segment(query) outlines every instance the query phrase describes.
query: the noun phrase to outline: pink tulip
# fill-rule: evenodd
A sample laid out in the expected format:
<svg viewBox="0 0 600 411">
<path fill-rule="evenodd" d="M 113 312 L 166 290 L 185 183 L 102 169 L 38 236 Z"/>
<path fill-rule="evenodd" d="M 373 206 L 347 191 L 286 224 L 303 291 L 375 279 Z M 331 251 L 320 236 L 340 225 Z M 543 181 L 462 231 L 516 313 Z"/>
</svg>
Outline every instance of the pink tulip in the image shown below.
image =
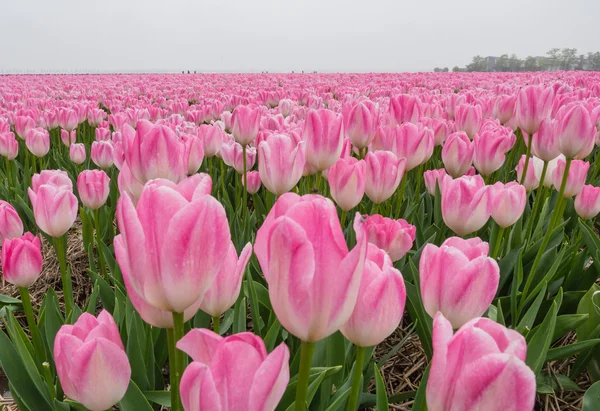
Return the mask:
<svg viewBox="0 0 600 411">
<path fill-rule="evenodd" d="M 13 160 L 17 157 L 18 153 L 19 145 L 15 137 L 14 133 L 10 132 L 0 133 L 0 155 L 4 156 L 9 160 Z"/>
<path fill-rule="evenodd" d="M 257 135 L 260 125 L 261 112 L 259 110 L 246 106 L 239 106 L 235 108 L 231 117 L 231 128 L 232 134 L 237 142 L 243 146 L 247 145 L 253 142 Z"/>
<path fill-rule="evenodd" d="M 407 122 L 417 123 L 421 115 L 421 103 L 418 97 L 416 96 L 406 94 L 402 94 L 395 98 L 390 98 L 388 117 L 389 125 L 393 126 Z"/>
<path fill-rule="evenodd" d="M 551 111 L 554 98 L 554 92 L 552 88 L 548 87 L 531 85 L 520 90 L 517 95 L 517 99 L 515 107 L 515 115 L 517 124 L 524 133 L 531 135 L 537 132 L 541 122 L 550 116 Z"/>
<path fill-rule="evenodd" d="M 238 173 L 243 175 L 244 170 L 243 163 L 243 146 L 236 142 L 229 143 L 231 144 L 224 143 L 221 148 L 219 153 L 224 163 L 229 166 L 234 168 Z M 256 148 L 247 146 L 246 149 L 246 170 L 249 170 L 255 165 L 257 152 Z"/>
<path fill-rule="evenodd" d="M 238 258 L 235 247 L 232 243 L 230 247 L 222 267 L 213 283 L 204 295 L 200 305 L 200 309 L 213 317 L 219 317 L 235 304 L 240 292 L 244 273 L 248 262 L 252 254 L 252 247 L 249 242 L 242 250 L 238 260 Z"/>
<path fill-rule="evenodd" d="M 430 195 L 435 196 L 436 192 L 436 186 L 438 184 L 441 195 L 443 185 L 447 179 L 453 179 L 446 172 L 446 171 L 443 167 L 442 169 L 430 170 L 424 172 L 424 179 L 425 185 Z"/>
<path fill-rule="evenodd" d="M 333 334 L 349 319 L 356 301 L 365 259 L 367 243 L 361 216 L 357 214 L 354 222 L 357 244 L 352 250 L 348 250 L 333 202 L 318 195 L 306 195 L 301 197 L 293 193 L 286 193 L 279 198 L 258 231 L 255 244 L 255 252 L 266 280 L 273 309 L 284 328 L 303 341 L 314 342 Z"/>
<path fill-rule="evenodd" d="M 97 127 L 106 117 L 107 115 L 105 111 L 99 108 L 95 108 L 88 110 L 87 114 L 88 124 L 93 127 Z"/>
<path fill-rule="evenodd" d="M 78 114 L 75 110 L 71 109 L 64 109 L 59 112 L 58 120 L 60 127 L 70 132 L 76 129 L 79 123 L 79 118 Z"/>
<path fill-rule="evenodd" d="M 100 127 L 95 129 L 95 140 L 98 141 L 108 141 L 110 140 L 112 135 L 109 128 Z"/>
<path fill-rule="evenodd" d="M 366 182 L 365 193 L 370 200 L 377 204 L 384 202 L 392 196 L 398 187 L 405 171 L 406 165 L 406 158 L 399 158 L 393 153 L 389 151 L 376 151 L 367 153 L 365 158 L 366 166 Z"/>
<path fill-rule="evenodd" d="M 305 122 L 303 134 L 303 139 L 306 145 L 305 150 L 306 163 L 313 169 L 317 171 L 322 171 L 327 169 L 333 165 L 340 157 L 344 139 L 343 119 L 341 115 L 337 114 L 330 110 L 322 109 L 309 111 Z"/>
<path fill-rule="evenodd" d="M 589 163 L 581 160 L 572 160 L 569 171 L 563 195 L 564 198 L 569 198 L 579 194 L 584 187 L 587 175 L 590 165 Z M 566 161 L 562 159 L 558 161 L 556 169 L 552 173 L 554 187 L 558 190 L 560 190 L 566 165 Z"/>
<path fill-rule="evenodd" d="M 457 234 L 461 236 L 473 233 L 483 227 L 487 222 L 491 214 L 488 188 L 479 174 L 475 176 L 465 176 L 452 180 L 446 180 L 442 188 L 442 216 L 445 224 Z"/>
<path fill-rule="evenodd" d="M 136 207 L 127 193 L 120 197 L 117 209 L 117 220 L 121 234 L 115 238 L 115 255 L 120 266 L 130 274 L 130 282 L 136 293 L 155 308 L 173 312 L 183 312 L 202 297 L 214 280 L 222 265 L 231 244 L 229 227 L 224 209 L 218 201 L 206 193 L 205 178 L 201 175 L 188 178 L 177 185 L 166 179 L 152 180 L 145 185 Z"/>
<path fill-rule="evenodd" d="M 273 134 L 259 144 L 258 151 L 258 169 L 261 181 L 267 190 L 278 196 L 291 190 L 298 182 L 302 176 L 305 164 L 305 143 L 301 142 L 296 146 L 291 138 L 285 135 Z"/>
<path fill-rule="evenodd" d="M 369 347 L 377 345 L 383 341 L 396 330 L 402 319 L 406 297 L 406 291 L 402 275 L 398 270 L 393 267 L 392 261 L 386 253 L 373 244 L 369 244 L 357 300 L 354 310 L 347 323 L 343 325 L 340 331 L 350 341 L 359 347 Z"/>
<path fill-rule="evenodd" d="M 32 188 L 36 193 L 40 186 L 47 184 L 72 191 L 73 189 L 73 184 L 67 173 L 63 170 L 43 170 L 38 174 L 34 174 L 32 177 Z"/>
<path fill-rule="evenodd" d="M 54 344 L 54 357 L 58 376 L 65 394 L 70 398 L 80 403 L 92 411 L 102 411 L 111 408 L 123 398 L 129 385 L 131 374 L 131 368 L 120 337 L 118 328 L 113 318 L 107 311 L 103 310 L 96 318 L 88 313 L 82 314 L 74 325 L 63 325 L 58 331 Z"/>
<path fill-rule="evenodd" d="M 474 156 L 474 145 L 465 132 L 457 132 L 450 135 L 444 144 L 442 151 L 442 159 L 445 167 L 449 174 L 454 178 L 459 177 L 465 174 L 471 166 Z"/>
<path fill-rule="evenodd" d="M 505 153 L 512 149 L 516 141 L 515 135 L 511 133 L 509 134 L 504 133 L 502 129 L 499 128 L 495 130 L 487 130 L 475 135 L 473 139 L 474 152 L 473 163 L 476 169 L 483 175 L 488 176 L 497 170 L 501 168 L 504 163 L 506 158 Z"/>
<path fill-rule="evenodd" d="M 368 100 L 347 106 L 343 112 L 345 135 L 357 149 L 364 149 L 369 145 L 375 136 L 379 120 L 379 106 L 372 102 Z"/>
<path fill-rule="evenodd" d="M 180 390 L 183 406 L 186 411 L 205 411 L 209 410 L 232 411 L 242 410 L 263 411 L 274 411 L 282 397 L 289 381 L 289 350 L 283 342 L 268 355 L 262 338 L 248 332 L 240 333 L 224 338 L 207 329 L 192 329 L 177 344 L 177 348 L 188 354 L 193 360 L 186 369 L 182 377 Z"/>
<path fill-rule="evenodd" d="M 26 145 L 29 151 L 34 155 L 39 158 L 43 157 L 49 152 L 50 148 L 50 137 L 48 131 L 44 129 L 40 128 L 32 128 L 27 132 L 26 139 Z"/>
<path fill-rule="evenodd" d="M 28 188 L 28 194 L 33 207 L 34 217 L 39 228 L 51 237 L 58 238 L 65 234 L 72 226 L 77 216 L 78 206 L 78 201 L 72 191 L 72 182 L 66 177 L 70 184 L 70 186 L 63 182 L 64 178 L 59 174 L 54 174 L 46 181 L 44 181 L 45 175 L 43 171 L 40 175 L 34 175 L 32 179 L 32 188 Z"/>
<path fill-rule="evenodd" d="M 594 147 L 596 130 L 595 125 L 595 121 L 592 121 L 591 114 L 583 104 L 577 104 L 565 113 L 559 121 L 558 130 L 558 142 L 560 150 L 567 158 L 585 159 L 592 151 Z"/>
<path fill-rule="evenodd" d="M 596 187 L 592 185 L 584 185 L 584 186 L 580 193 L 575 197 L 574 206 L 575 210 L 579 216 L 581 218 L 585 220 L 593 218 L 600 213 L 600 187 Z"/>
<path fill-rule="evenodd" d="M 34 236 L 28 232 L 21 236 L 15 236 L 11 238 L 4 237 L 2 249 L 2 273 L 7 282 L 20 287 L 29 288 L 37 279 L 42 271 L 43 260 L 41 250 L 41 243 L 38 237 Z"/>
<path fill-rule="evenodd" d="M 410 123 L 403 123 L 403 124 L 392 128 L 388 127 L 383 127 L 378 130 L 377 140 L 372 145 L 375 150 L 387 150 L 392 152 L 399 158 L 403 157 L 406 158 L 406 171 L 409 171 L 426 162 L 430 158 L 433 153 L 434 147 L 434 139 L 432 130 L 421 125 L 417 125 Z"/>
<path fill-rule="evenodd" d="M 516 99 L 516 95 L 501 95 L 496 98 L 494 105 L 493 112 L 493 116 L 500 121 L 501 124 L 504 125 L 513 117 L 515 111 Z"/>
<path fill-rule="evenodd" d="M 527 174 L 523 184 L 527 191 L 531 191 L 539 187 L 541 175 L 541 170 L 539 175 L 536 174 L 536 168 L 543 165 L 542 161 L 536 157 L 533 157 L 529 160 L 533 163 L 529 165 L 527 170 Z M 522 155 L 516 167 L 517 180 L 521 181 L 524 168 L 524 164 L 526 159 L 526 155 Z"/>
<path fill-rule="evenodd" d="M 410 224 L 406 221 L 402 219 L 395 220 L 383 217 L 381 215 L 375 214 L 376 215 L 366 216 L 365 222 L 365 226 L 368 242 L 387 252 L 393 262 L 400 260 L 412 247 L 416 234 L 416 227 Z"/>
<path fill-rule="evenodd" d="M 93 141 L 91 147 L 91 160 L 99 167 L 103 169 L 107 169 L 111 167 L 114 163 L 114 148 L 111 142 L 107 141 Z"/>
<path fill-rule="evenodd" d="M 483 118 L 482 109 L 480 105 L 462 104 L 456 108 L 455 115 L 455 126 L 458 131 L 464 131 L 471 140 L 481 127 Z"/>
<path fill-rule="evenodd" d="M 35 122 L 31 117 L 27 116 L 17 116 L 14 122 L 15 131 L 18 137 L 24 140 L 26 137 L 29 130 L 36 127 Z"/>
<path fill-rule="evenodd" d="M 185 144 L 185 156 L 187 160 L 188 167 L 187 172 L 188 175 L 192 175 L 198 172 L 201 166 L 204 159 L 204 147 L 203 143 L 201 139 L 195 136 L 190 135 L 184 138 Z"/>
<path fill-rule="evenodd" d="M 427 407 L 429 411 L 467 411 L 484 410 L 489 411 L 524 410 L 533 410 L 536 393 L 536 381 L 535 374 L 525 363 L 527 347 L 524 337 L 516 331 L 508 329 L 488 318 L 476 318 L 464 325 L 453 335 L 453 325 L 445 319 L 443 313 L 436 313 L 433 324 L 433 356 L 426 393 Z"/>
<path fill-rule="evenodd" d="M 76 130 L 69 132 L 66 130 L 62 129 L 61 131 L 60 129 L 60 135 L 62 143 L 67 147 L 69 147 L 76 142 Z"/>
<path fill-rule="evenodd" d="M 365 178 L 366 170 L 366 164 L 364 160 L 358 160 L 353 157 L 348 157 L 339 160 L 329 169 L 327 174 L 331 195 L 334 200 L 343 211 L 348 211 L 357 206 L 361 201 L 364 195 L 366 182 Z"/>
<path fill-rule="evenodd" d="M 558 121 L 550 119 L 544 119 L 541 123 L 537 132 L 533 136 L 531 150 L 532 154 L 544 161 L 550 161 L 556 158 L 560 153 L 558 137 L 558 128 L 559 124 Z"/>
<path fill-rule="evenodd" d="M 103 206 L 106 202 L 110 193 L 110 179 L 104 171 L 100 170 L 84 170 L 78 175 L 77 182 L 77 189 L 82 203 L 86 207 L 92 210 L 96 210 Z"/>
<path fill-rule="evenodd" d="M 472 319 L 481 316 L 489 307 L 496 293 L 499 283 L 499 267 L 496 261 L 488 256 L 489 245 L 476 237 L 467 240 L 457 237 L 451 237 L 444 241 L 440 247 L 430 243 L 425 246 L 422 252 L 419 264 L 421 297 L 426 311 L 433 318 L 439 310 L 451 323 L 453 328 L 457 329 Z"/>
<path fill-rule="evenodd" d="M 14 207 L 6 201 L 0 200 L 0 242 L 2 242 L 6 239 L 11 239 L 17 237 L 23 236 L 23 225 L 22 221 Z"/>
<path fill-rule="evenodd" d="M 436 118 L 431 120 L 431 124 L 426 127 L 433 129 L 435 146 L 441 146 L 445 141 L 449 135 L 455 131 L 454 123 L 452 121 L 448 121 L 441 118 Z"/>
<path fill-rule="evenodd" d="M 135 206 L 141 194 L 143 189 L 143 185 L 137 180 L 133 176 L 127 164 L 128 163 L 124 163 L 119 173 L 117 180 L 119 190 L 119 194 L 125 192 L 131 199 Z"/>
<path fill-rule="evenodd" d="M 76 142 L 76 144 L 72 144 L 69 149 L 70 158 L 72 162 L 79 165 L 86 161 L 86 152 L 85 145 L 81 143 L 77 144 Z"/>
<path fill-rule="evenodd" d="M 491 187 L 491 215 L 494 220 L 500 227 L 505 228 L 514 224 L 522 215 L 525 209 L 527 198 L 526 190 L 524 186 L 516 182 L 510 182 L 506 184 L 498 182 Z"/>
<path fill-rule="evenodd" d="M 260 175 L 258 171 L 247 171 L 246 176 L 247 181 L 247 185 L 246 190 L 251 195 L 256 194 L 259 190 L 261 186 L 261 180 Z M 245 186 L 243 174 L 240 178 L 243 186 Z"/>
<path fill-rule="evenodd" d="M 137 122 L 137 129 L 135 130 L 126 124 L 121 130 L 126 147 L 125 152 L 126 161 L 133 176 L 143 185 L 150 180 L 158 178 L 165 178 L 176 183 L 184 179 L 187 174 L 187 166 L 184 155 L 186 147 L 172 129 L 164 125 L 155 125 L 145 120 Z"/>
<path fill-rule="evenodd" d="M 197 128 L 197 132 L 198 138 L 202 141 L 204 150 L 204 157 L 209 158 L 215 156 L 219 151 L 223 143 L 223 131 L 218 127 L 211 125 L 206 125 L 202 124 Z"/>
</svg>

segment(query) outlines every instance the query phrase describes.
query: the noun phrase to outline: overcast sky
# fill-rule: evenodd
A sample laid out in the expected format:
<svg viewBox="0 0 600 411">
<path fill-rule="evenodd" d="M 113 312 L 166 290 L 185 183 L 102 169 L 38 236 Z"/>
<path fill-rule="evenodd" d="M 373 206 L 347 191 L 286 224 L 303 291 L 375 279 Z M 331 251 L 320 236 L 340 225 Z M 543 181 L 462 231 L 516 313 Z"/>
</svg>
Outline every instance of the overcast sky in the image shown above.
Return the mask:
<svg viewBox="0 0 600 411">
<path fill-rule="evenodd" d="M 581 52 L 600 51 L 600 0 L 317 0 L 0 0 L 0 72 L 46 71 L 110 71 L 158 71 L 175 72 L 183 70 L 248 72 L 273 71 L 429 71 L 438 66 L 465 66 L 474 55 L 495 55 L 515 53 L 521 57 L 544 54 L 552 47 L 575 47 Z"/>
</svg>

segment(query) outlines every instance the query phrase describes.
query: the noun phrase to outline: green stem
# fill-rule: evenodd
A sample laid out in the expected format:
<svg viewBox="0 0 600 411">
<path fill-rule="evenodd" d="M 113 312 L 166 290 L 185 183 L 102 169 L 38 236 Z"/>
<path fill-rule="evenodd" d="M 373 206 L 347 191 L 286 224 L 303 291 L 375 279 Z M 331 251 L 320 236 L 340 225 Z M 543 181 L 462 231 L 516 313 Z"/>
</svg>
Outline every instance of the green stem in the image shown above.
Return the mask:
<svg viewBox="0 0 600 411">
<path fill-rule="evenodd" d="M 306 402 L 308 390 L 309 377 L 310 373 L 312 359 L 315 348 L 315 343 L 302 341 L 301 346 L 300 368 L 299 372 L 295 402 L 295 411 L 306 411 Z"/>
<path fill-rule="evenodd" d="M 247 167 L 246 150 L 247 148 L 245 144 L 243 147 L 243 177 L 244 181 L 243 198 L 243 219 L 244 223 L 246 221 L 247 209 Z"/>
<path fill-rule="evenodd" d="M 423 169 L 424 165 L 422 164 L 418 166 L 416 180 L 415 200 L 418 202 L 420 201 L 420 193 L 421 195 L 420 189 L 422 184 L 423 176 Z"/>
<path fill-rule="evenodd" d="M 341 215 L 341 226 L 343 231 L 345 231 L 345 225 L 348 212 L 342 210 Z"/>
<path fill-rule="evenodd" d="M 43 362 L 42 365 L 44 378 L 45 380 L 52 399 L 54 399 L 57 397 L 56 393 L 56 389 L 54 383 L 54 379 L 50 368 L 50 364 L 47 362 Z"/>
<path fill-rule="evenodd" d="M 39 366 L 46 361 L 45 351 L 40 332 L 36 322 L 28 288 L 24 287 L 18 287 L 24 311 L 31 335 L 38 365 Z"/>
<path fill-rule="evenodd" d="M 397 204 L 395 208 L 398 213 L 400 217 L 401 213 L 400 209 L 402 205 L 405 189 L 407 182 L 407 177 L 405 174 L 402 178 L 401 184 L 400 185 L 400 189 L 398 195 L 398 199 Z"/>
<path fill-rule="evenodd" d="M 176 357 L 175 353 L 176 349 L 175 346 L 174 329 L 167 329 L 168 353 L 170 373 L 171 391 L 171 403 L 176 404 L 178 400 L 178 389 L 174 388 L 176 386 L 174 369 L 176 362 Z"/>
<path fill-rule="evenodd" d="M 106 270 L 104 262 L 103 254 L 103 250 L 101 246 L 102 239 L 101 238 L 100 225 L 99 220 L 100 222 L 100 210 L 94 210 L 95 228 L 96 240 L 97 245 L 98 261 L 102 278 L 106 279 Z"/>
<path fill-rule="evenodd" d="M 529 165 L 531 152 L 531 149 L 533 134 L 528 135 L 528 143 L 526 151 L 526 157 L 522 176 L 520 182 L 522 186 L 524 182 L 526 177 Z"/>
<path fill-rule="evenodd" d="M 362 347 L 356 346 L 356 358 L 353 371 L 352 378 L 352 383 L 351 390 L 346 411 L 356 411 L 359 405 L 358 403 L 361 385 L 361 381 L 363 374 L 363 368 L 366 348 Z"/>
<path fill-rule="evenodd" d="M 221 160 L 220 163 L 221 184 L 222 194 L 224 197 L 225 193 L 225 179 L 226 173 L 225 164 L 223 160 Z"/>
<path fill-rule="evenodd" d="M 25 150 L 25 182 L 24 180 L 25 186 L 25 192 L 27 192 L 27 188 L 31 185 L 31 177 L 29 164 L 30 160 L 30 154 L 27 148 Z"/>
<path fill-rule="evenodd" d="M 213 324 L 213 329 L 216 334 L 220 334 L 220 317 L 218 316 L 214 316 L 213 318 L 212 316 Z"/>
<path fill-rule="evenodd" d="M 62 237 L 58 238 L 54 238 L 54 245 L 57 255 L 59 262 L 60 267 L 64 298 L 65 302 L 65 307 L 66 319 L 71 315 L 74 302 L 73 298 L 72 289 L 71 279 L 67 270 L 66 253 L 65 245 L 66 241 L 66 234 Z"/>
<path fill-rule="evenodd" d="M 543 183 L 547 172 L 548 166 L 548 162 L 544 160 L 544 164 L 540 180 L 540 184 L 537 190 L 535 199 L 534 200 L 534 204 L 531 215 L 527 224 L 527 229 L 526 234 L 525 241 L 529 242 L 532 234 L 535 223 L 541 204 L 545 187 Z"/>
<path fill-rule="evenodd" d="M 493 259 L 497 259 L 498 255 L 502 241 L 503 235 L 506 229 L 505 227 L 499 227 L 496 234 L 493 244 L 493 247 L 492 254 L 489 256 Z"/>
<path fill-rule="evenodd" d="M 185 367 L 185 360 L 184 353 L 177 349 L 176 346 L 177 342 L 183 338 L 184 328 L 184 318 L 182 313 L 173 312 L 172 315 L 174 328 L 173 329 L 173 354 L 174 360 L 170 367 L 172 407 L 172 411 L 179 411 L 183 410 L 179 391 L 181 378 Z"/>
</svg>

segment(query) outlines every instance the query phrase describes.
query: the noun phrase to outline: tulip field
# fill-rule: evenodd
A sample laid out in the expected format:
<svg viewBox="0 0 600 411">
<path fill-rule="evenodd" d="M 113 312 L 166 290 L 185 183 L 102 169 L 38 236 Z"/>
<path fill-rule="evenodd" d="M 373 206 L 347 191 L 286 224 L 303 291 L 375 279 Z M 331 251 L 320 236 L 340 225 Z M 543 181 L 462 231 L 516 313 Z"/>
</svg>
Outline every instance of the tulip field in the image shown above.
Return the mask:
<svg viewBox="0 0 600 411">
<path fill-rule="evenodd" d="M 0 230 L 2 291 L 0 297 L 0 390 L 7 410 L 175 411 L 400 410 L 461 411 L 600 410 L 600 148 L 600 73 L 580 72 L 530 73 L 79 75 L 0 76 Z"/>
</svg>

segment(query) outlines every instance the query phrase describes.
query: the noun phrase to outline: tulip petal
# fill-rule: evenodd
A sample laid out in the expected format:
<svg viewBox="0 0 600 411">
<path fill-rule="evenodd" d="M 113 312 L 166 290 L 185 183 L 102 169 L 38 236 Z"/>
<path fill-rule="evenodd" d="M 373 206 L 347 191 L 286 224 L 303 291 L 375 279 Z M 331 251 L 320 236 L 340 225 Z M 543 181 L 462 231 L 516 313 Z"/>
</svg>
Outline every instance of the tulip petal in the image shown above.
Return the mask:
<svg viewBox="0 0 600 411">
<path fill-rule="evenodd" d="M 266 359 L 260 366 L 256 372 L 250 392 L 248 411 L 270 411 L 275 410 L 285 391 L 289 380 L 289 350 L 285 343 L 281 343 Z"/>
</svg>

